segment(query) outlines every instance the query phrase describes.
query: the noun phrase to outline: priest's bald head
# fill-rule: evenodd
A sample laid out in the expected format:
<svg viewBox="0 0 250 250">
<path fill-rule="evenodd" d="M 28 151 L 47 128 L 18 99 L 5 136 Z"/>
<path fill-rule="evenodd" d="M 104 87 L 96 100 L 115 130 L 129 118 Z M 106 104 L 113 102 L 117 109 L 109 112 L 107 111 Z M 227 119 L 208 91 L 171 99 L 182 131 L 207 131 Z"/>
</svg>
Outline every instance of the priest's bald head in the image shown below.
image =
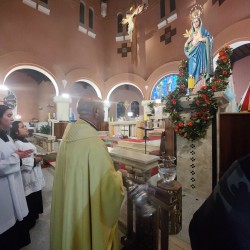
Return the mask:
<svg viewBox="0 0 250 250">
<path fill-rule="evenodd" d="M 90 94 L 86 95 L 85 95 L 80 98 L 77 104 L 77 110 L 80 119 L 86 120 L 92 123 L 99 129 L 104 120 L 104 108 L 102 100 L 98 97 L 94 95 L 88 95 Z"/>
</svg>

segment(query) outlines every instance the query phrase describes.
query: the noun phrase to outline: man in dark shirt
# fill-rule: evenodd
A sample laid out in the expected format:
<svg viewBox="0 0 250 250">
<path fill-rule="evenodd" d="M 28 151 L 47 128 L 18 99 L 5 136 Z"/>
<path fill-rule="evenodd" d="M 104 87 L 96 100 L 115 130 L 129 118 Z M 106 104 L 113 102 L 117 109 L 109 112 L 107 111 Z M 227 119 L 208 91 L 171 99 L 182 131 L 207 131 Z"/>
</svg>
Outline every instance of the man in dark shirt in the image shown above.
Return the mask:
<svg viewBox="0 0 250 250">
<path fill-rule="evenodd" d="M 194 214 L 189 226 L 189 233 L 191 242 L 192 250 L 250 250 L 250 154 L 234 162 L 222 177 L 212 193 L 198 210 Z"/>
</svg>

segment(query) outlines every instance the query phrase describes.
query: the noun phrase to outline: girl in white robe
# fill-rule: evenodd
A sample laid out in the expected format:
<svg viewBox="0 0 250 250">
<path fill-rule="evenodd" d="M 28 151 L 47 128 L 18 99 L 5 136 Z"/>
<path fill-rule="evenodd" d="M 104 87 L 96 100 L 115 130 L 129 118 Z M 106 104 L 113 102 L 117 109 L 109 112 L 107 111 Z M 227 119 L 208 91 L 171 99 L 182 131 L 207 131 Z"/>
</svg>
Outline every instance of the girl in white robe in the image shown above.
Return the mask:
<svg viewBox="0 0 250 250">
<path fill-rule="evenodd" d="M 7 135 L 6 131 L 11 128 L 13 121 L 13 117 L 12 110 L 8 107 L 4 105 L 0 105 L 0 249 L 9 250 L 16 250 L 21 248 L 30 243 L 30 239 L 29 232 L 23 219 L 28 215 L 28 209 L 25 196 L 20 168 L 20 159 L 23 159 L 33 152 L 31 149 L 23 151 L 18 150 L 12 139 Z"/>
<path fill-rule="evenodd" d="M 21 170 L 23 182 L 27 203 L 29 209 L 29 213 L 26 220 L 28 228 L 32 228 L 35 224 L 39 216 L 39 214 L 43 213 L 42 189 L 45 185 L 45 183 L 41 168 L 41 162 L 43 158 L 41 156 L 37 156 L 37 152 L 36 148 L 32 143 L 27 141 L 26 137 L 28 136 L 28 131 L 23 122 L 19 121 L 14 121 L 10 133 L 10 134 L 16 145 L 19 150 L 33 149 L 33 153 L 28 157 L 21 161 Z"/>
</svg>

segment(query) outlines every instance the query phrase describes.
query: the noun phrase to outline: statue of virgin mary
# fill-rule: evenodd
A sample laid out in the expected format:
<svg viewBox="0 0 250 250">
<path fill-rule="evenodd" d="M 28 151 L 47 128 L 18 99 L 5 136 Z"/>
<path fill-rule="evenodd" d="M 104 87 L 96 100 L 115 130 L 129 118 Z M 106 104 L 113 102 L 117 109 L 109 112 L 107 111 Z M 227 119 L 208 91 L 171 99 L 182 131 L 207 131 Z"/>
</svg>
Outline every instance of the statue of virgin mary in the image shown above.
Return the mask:
<svg viewBox="0 0 250 250">
<path fill-rule="evenodd" d="M 202 21 L 200 17 L 201 11 L 194 10 L 191 15 L 192 17 L 191 30 L 185 34 L 188 38 L 185 44 L 184 49 L 185 54 L 189 60 L 189 64 L 188 68 L 189 76 L 194 78 L 194 82 L 197 83 L 201 77 L 204 77 L 207 81 L 213 73 L 213 63 L 212 56 L 213 42 L 213 38 L 207 30 L 202 24 Z"/>
</svg>

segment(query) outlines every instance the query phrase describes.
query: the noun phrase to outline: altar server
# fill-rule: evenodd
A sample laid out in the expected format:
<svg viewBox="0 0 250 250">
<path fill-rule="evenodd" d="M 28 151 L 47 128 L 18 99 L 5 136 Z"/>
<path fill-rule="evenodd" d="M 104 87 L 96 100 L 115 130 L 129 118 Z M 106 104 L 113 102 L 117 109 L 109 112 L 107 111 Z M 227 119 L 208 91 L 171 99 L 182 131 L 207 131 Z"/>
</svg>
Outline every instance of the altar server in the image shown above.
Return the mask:
<svg viewBox="0 0 250 250">
<path fill-rule="evenodd" d="M 45 185 L 43 174 L 41 168 L 41 162 L 43 159 L 42 157 L 37 155 L 37 150 L 34 144 L 33 144 L 26 139 L 28 136 L 28 130 L 22 121 L 14 121 L 12 127 L 10 131 L 10 135 L 14 141 L 16 145 L 19 150 L 23 150 L 32 149 L 33 153 L 28 157 L 21 161 L 21 170 L 23 182 L 27 203 L 29 209 L 29 213 L 26 219 L 26 221 L 28 228 L 32 228 L 35 224 L 39 216 L 43 212 L 42 189 Z"/>
<path fill-rule="evenodd" d="M 20 159 L 23 159 L 29 156 L 33 152 L 30 149 L 22 151 L 18 150 L 12 139 L 7 135 L 6 131 L 12 127 L 13 119 L 12 109 L 4 105 L 0 105 L 0 249 L 9 250 L 16 250 L 30 243 L 30 238 L 28 230 L 23 220 L 28 215 L 28 209 L 25 196 L 20 168 Z"/>
</svg>

